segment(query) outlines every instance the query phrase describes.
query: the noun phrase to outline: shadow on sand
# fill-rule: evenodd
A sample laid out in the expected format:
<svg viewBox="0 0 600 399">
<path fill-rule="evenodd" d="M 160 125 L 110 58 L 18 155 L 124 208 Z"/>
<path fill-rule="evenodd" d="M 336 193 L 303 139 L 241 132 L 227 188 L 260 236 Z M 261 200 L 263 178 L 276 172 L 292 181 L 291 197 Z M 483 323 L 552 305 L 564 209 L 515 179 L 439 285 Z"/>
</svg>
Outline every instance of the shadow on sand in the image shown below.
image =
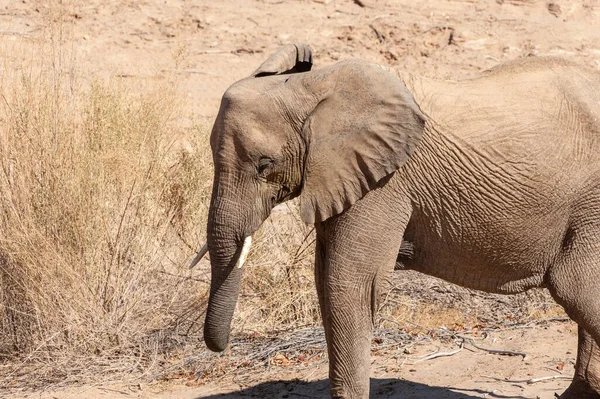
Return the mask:
<svg viewBox="0 0 600 399">
<path fill-rule="evenodd" d="M 392 379 L 371 379 L 371 398 L 433 399 L 476 399 L 484 397 L 488 398 L 511 399 L 522 399 L 522 396 L 506 396 L 476 389 L 463 389 L 432 386 L 407 381 Z M 204 399 L 237 399 L 241 398 L 290 399 L 304 398 L 329 399 L 329 380 L 306 382 L 295 380 L 286 381 L 277 381 L 265 382 L 243 390 L 231 393 L 203 396 Z"/>
</svg>

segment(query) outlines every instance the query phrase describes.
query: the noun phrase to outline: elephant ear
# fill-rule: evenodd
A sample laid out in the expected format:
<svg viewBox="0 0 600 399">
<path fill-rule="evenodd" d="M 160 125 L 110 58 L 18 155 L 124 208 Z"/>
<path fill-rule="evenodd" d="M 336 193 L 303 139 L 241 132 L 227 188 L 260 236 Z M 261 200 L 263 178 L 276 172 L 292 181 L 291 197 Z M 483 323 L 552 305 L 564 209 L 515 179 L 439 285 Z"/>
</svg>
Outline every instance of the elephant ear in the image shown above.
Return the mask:
<svg viewBox="0 0 600 399">
<path fill-rule="evenodd" d="M 409 158 L 419 141 L 425 126 L 425 119 L 413 97 L 401 80 L 390 74 L 379 66 L 355 60 L 338 63 L 306 75 L 305 85 L 310 92 L 310 86 L 316 86 L 321 93 L 320 100 L 305 121 L 303 127 L 303 134 L 308 145 L 302 192 L 300 196 L 302 220 L 308 224 L 323 221 L 346 210 L 371 190 L 378 186 L 381 180 L 400 168 Z"/>
<path fill-rule="evenodd" d="M 287 44 L 274 54 L 257 69 L 251 76 L 256 77 L 303 72 L 309 71 L 312 66 L 312 52 L 309 46 L 303 43 L 299 43 L 295 44 Z"/>
</svg>

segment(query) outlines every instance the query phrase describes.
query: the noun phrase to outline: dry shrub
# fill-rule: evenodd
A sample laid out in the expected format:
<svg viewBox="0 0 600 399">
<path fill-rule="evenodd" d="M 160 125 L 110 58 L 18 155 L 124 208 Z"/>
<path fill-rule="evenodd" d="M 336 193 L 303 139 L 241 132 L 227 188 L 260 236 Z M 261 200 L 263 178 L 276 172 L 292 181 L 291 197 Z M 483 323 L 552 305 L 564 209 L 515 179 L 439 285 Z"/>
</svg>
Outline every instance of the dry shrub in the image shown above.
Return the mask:
<svg viewBox="0 0 600 399">
<path fill-rule="evenodd" d="M 0 386 L 13 387 L 116 379 L 155 372 L 192 352 L 207 351 L 201 344 L 201 330 L 208 292 L 209 266 L 205 259 L 191 272 L 186 267 L 203 240 L 212 178 L 212 167 L 207 128 L 196 125 L 185 113 L 177 87 L 178 53 L 173 74 L 148 82 L 95 78 L 90 81 L 77 73 L 77 58 L 69 48 L 69 34 L 60 19 L 65 10 L 50 8 L 52 18 L 43 39 L 20 44 L 0 43 L 0 51 L 9 54 L 31 54 L 30 58 L 6 56 L 0 89 L 0 359 L 6 366 L 0 374 Z M 291 204 L 268 220 L 257 234 L 243 282 L 242 295 L 234 323 L 236 333 L 268 332 L 319 323 L 318 310 L 312 275 L 312 234 L 298 219 Z"/>
<path fill-rule="evenodd" d="M 390 328 L 399 326 L 412 333 L 425 333 L 432 330 L 436 330 L 443 326 L 451 330 L 458 331 L 485 328 L 499 328 L 519 324 L 523 324 L 555 318 L 562 318 L 566 316 L 563 309 L 552 299 L 548 291 L 544 289 L 535 289 L 515 295 L 489 294 L 461 287 L 448 282 L 413 271 L 394 272 L 390 288 L 383 297 L 380 306 L 378 326 Z"/>
<path fill-rule="evenodd" d="M 298 217 L 297 203 L 296 201 L 279 206 L 255 234 L 256 244 L 249 254 L 248 265 L 243 277 L 240 304 L 234 324 L 235 331 L 242 331 L 265 334 L 269 332 L 287 330 L 304 326 L 312 326 L 320 324 L 320 316 L 314 280 L 314 229 L 305 225 Z"/>
<path fill-rule="evenodd" d="M 177 91 L 170 80 L 140 87 L 113 80 L 81 84 L 74 69 L 64 68 L 71 63 L 65 52 L 43 43 L 37 46 L 38 57 L 2 76 L 0 128 L 0 355 L 4 359 L 67 363 L 75 357 L 125 359 L 123 366 L 139 372 L 156 352 L 163 350 L 163 341 L 170 335 L 177 334 L 186 322 L 182 315 L 197 305 L 199 291 L 186 266 L 192 253 L 190 246 L 197 246 L 204 228 L 210 185 L 212 174 L 206 129 L 194 125 L 182 126 Z"/>
<path fill-rule="evenodd" d="M 206 350 L 201 343 L 201 330 L 208 292 L 209 266 L 205 259 L 191 272 L 186 267 L 203 240 L 212 178 L 212 167 L 207 128 L 196 125 L 179 100 L 177 69 L 183 64 L 179 50 L 174 56 L 173 73 L 151 81 L 91 78 L 80 75 L 64 15 L 69 15 L 69 2 L 53 2 L 43 9 L 48 27 L 39 40 L 28 38 L 21 42 L 0 42 L 4 66 L 0 82 L 0 361 L 6 365 L 0 373 L 0 386 L 13 387 L 117 379 L 129 373 L 135 376 L 152 373 L 187 354 Z M 309 231 L 288 208 L 266 223 L 257 235 L 243 283 L 242 296 L 234 324 L 237 333 L 279 330 L 319 322 L 311 267 L 312 249 Z"/>
</svg>

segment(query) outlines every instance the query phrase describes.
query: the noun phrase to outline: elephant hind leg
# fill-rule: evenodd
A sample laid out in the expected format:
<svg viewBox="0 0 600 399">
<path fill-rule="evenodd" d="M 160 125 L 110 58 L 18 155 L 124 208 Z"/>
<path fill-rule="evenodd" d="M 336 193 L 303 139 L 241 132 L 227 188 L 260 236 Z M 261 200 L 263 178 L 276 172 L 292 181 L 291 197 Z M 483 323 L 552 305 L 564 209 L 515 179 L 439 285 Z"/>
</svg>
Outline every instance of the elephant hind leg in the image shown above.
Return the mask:
<svg viewBox="0 0 600 399">
<path fill-rule="evenodd" d="M 575 368 L 575 375 L 573 381 L 566 391 L 559 397 L 562 399 L 600 399 L 600 347 L 591 336 L 583 328 L 579 327 L 578 332 L 578 351 L 577 360 Z"/>
<path fill-rule="evenodd" d="M 600 399 L 600 243 L 596 240 L 586 240 L 587 242 L 573 243 L 573 249 L 564 255 L 550 271 L 548 275 L 548 288 L 557 302 L 563 306 L 570 317 L 578 323 L 578 348 L 575 375 L 572 383 L 566 391 L 559 398 L 564 399 Z"/>
</svg>

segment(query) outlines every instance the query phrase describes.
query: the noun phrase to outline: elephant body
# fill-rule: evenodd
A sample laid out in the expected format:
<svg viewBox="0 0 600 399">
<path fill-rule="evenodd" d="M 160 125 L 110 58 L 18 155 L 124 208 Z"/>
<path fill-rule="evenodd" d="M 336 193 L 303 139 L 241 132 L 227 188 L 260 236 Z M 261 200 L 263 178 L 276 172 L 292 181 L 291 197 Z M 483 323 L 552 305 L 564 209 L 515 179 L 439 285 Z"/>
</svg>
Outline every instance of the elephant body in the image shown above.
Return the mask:
<svg viewBox="0 0 600 399">
<path fill-rule="evenodd" d="M 600 229 L 584 235 L 585 226 L 600 222 L 600 93 L 600 81 L 597 76 L 563 60 L 528 58 L 495 68 L 476 79 L 447 83 L 421 80 L 412 92 L 424 113 L 430 116 L 432 127 L 426 130 L 417 149 L 406 165 L 397 172 L 390 182 L 406 189 L 413 205 L 412 213 L 403 238 L 414 247 L 412 255 L 399 258 L 403 265 L 466 287 L 496 293 L 517 293 L 533 287 L 546 286 L 553 266 L 573 250 L 582 250 L 581 240 L 593 247 L 600 237 Z"/>
<path fill-rule="evenodd" d="M 562 399 L 600 399 L 600 144 L 600 75 L 558 58 L 531 58 L 505 63 L 473 79 L 457 82 L 423 79 L 355 59 L 311 71 L 312 56 L 307 45 L 286 45 L 248 78 L 233 85 L 225 94 L 211 136 L 215 175 L 208 225 L 208 246 L 212 268 L 211 289 L 205 327 L 205 341 L 210 349 L 220 351 L 226 347 L 238 292 L 243 260 L 251 237 L 276 204 L 299 196 L 302 219 L 316 227 L 315 280 L 329 352 L 331 395 L 337 398 L 366 398 L 369 394 L 369 362 L 372 324 L 382 289 L 395 265 L 424 272 L 467 287 L 495 293 L 517 293 L 535 287 L 546 287 L 579 326 L 579 344 L 575 378 Z"/>
</svg>

